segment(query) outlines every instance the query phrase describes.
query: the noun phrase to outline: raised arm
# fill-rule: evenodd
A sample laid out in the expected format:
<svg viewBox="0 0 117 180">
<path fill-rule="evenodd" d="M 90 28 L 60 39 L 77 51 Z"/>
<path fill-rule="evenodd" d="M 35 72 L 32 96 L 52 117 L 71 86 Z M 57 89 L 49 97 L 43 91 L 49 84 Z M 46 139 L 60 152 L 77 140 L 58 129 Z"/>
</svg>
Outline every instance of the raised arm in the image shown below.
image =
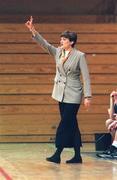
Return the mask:
<svg viewBox="0 0 117 180">
<path fill-rule="evenodd" d="M 45 49 L 43 50 L 45 50 L 50 54 L 54 56 L 56 55 L 56 52 L 57 48 L 52 45 L 45 40 L 35 29 L 34 25 L 33 24 L 33 19 L 31 15 L 30 20 L 28 20 L 25 24 L 27 28 L 28 28 L 30 32 L 32 32 L 33 39 L 43 48 Z"/>
</svg>

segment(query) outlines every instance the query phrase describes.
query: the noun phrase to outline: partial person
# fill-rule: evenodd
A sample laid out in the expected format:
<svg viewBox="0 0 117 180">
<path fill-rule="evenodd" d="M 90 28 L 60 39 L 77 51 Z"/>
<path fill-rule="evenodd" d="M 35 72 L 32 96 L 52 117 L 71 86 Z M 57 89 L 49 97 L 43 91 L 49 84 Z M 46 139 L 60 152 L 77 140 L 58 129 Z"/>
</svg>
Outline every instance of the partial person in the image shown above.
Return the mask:
<svg viewBox="0 0 117 180">
<path fill-rule="evenodd" d="M 110 148 L 105 151 L 101 153 L 97 153 L 97 156 L 101 158 L 117 159 L 117 91 L 112 91 L 112 93 L 110 95 L 110 108 L 108 110 L 109 115 L 109 119 L 107 120 L 106 121 L 106 126 L 112 137 L 112 146 L 111 144 Z"/>
</svg>

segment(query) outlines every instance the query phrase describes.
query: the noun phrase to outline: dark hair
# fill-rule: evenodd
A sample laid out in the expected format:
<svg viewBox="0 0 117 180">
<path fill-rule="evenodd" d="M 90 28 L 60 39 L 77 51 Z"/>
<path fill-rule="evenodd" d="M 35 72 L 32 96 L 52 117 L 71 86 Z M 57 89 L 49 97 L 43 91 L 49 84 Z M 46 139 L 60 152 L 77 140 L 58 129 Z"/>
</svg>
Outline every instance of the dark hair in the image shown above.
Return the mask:
<svg viewBox="0 0 117 180">
<path fill-rule="evenodd" d="M 70 42 L 74 41 L 73 42 L 73 44 L 71 45 L 73 48 L 77 41 L 77 34 L 75 32 L 65 31 L 61 34 L 60 38 L 61 37 L 64 37 L 68 39 L 69 39 Z"/>
</svg>

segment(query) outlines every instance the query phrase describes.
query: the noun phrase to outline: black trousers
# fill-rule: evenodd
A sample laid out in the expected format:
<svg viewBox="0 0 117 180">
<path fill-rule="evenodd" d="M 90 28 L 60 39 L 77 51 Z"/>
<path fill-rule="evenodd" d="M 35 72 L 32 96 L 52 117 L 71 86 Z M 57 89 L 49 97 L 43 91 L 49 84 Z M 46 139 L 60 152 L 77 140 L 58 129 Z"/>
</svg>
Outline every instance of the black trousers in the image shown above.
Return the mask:
<svg viewBox="0 0 117 180">
<path fill-rule="evenodd" d="M 66 147 L 80 147 L 82 145 L 81 142 L 81 136 L 80 131 L 79 129 L 76 115 L 77 115 L 80 105 L 81 104 L 75 104 L 69 103 L 59 102 L 59 108 L 60 112 L 61 120 L 57 129 L 56 135 L 55 144 L 57 148 Z"/>
</svg>

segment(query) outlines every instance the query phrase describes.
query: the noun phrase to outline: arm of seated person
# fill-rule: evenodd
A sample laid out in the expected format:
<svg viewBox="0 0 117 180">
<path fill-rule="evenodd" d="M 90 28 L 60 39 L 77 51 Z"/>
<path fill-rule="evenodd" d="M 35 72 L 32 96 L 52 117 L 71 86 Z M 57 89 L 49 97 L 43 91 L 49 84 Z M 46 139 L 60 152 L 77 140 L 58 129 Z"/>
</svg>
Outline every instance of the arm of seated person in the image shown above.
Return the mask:
<svg viewBox="0 0 117 180">
<path fill-rule="evenodd" d="M 108 126 L 108 130 L 111 131 L 116 130 L 117 128 L 117 114 L 114 114 L 115 118 L 112 123 Z"/>
</svg>

